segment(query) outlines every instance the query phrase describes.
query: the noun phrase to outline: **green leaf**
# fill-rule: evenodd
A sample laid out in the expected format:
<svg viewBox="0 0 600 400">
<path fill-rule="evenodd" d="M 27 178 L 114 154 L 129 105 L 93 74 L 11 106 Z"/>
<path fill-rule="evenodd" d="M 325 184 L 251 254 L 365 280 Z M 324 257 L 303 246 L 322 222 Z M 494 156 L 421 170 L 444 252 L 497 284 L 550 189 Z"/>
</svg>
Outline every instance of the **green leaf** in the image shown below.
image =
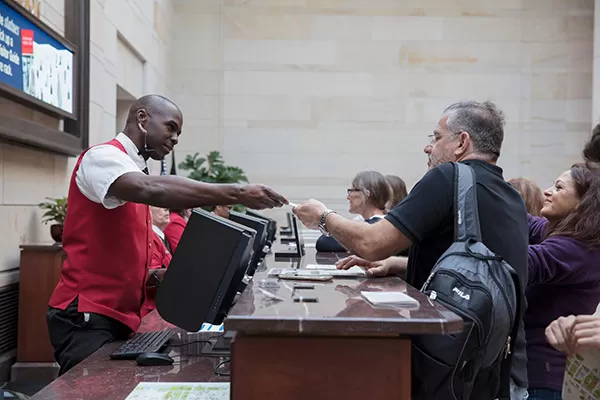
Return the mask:
<svg viewBox="0 0 600 400">
<path fill-rule="evenodd" d="M 40 203 L 38 206 L 45 211 L 42 216 L 42 222 L 46 224 L 51 223 L 64 224 L 64 220 L 66 216 L 67 208 L 67 197 L 54 199 L 52 198 L 46 198 L 48 201 Z"/>
</svg>

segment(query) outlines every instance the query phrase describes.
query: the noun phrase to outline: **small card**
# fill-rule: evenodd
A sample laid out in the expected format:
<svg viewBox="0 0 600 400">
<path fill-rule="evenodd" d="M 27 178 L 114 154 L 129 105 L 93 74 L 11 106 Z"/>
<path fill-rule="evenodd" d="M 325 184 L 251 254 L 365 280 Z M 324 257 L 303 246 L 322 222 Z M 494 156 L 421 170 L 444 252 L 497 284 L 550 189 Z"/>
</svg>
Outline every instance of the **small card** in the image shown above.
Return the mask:
<svg viewBox="0 0 600 400">
<path fill-rule="evenodd" d="M 387 304 L 393 304 L 414 306 L 418 306 L 419 302 L 403 292 L 375 292 L 361 291 L 361 296 L 372 304 L 376 305 Z"/>
</svg>

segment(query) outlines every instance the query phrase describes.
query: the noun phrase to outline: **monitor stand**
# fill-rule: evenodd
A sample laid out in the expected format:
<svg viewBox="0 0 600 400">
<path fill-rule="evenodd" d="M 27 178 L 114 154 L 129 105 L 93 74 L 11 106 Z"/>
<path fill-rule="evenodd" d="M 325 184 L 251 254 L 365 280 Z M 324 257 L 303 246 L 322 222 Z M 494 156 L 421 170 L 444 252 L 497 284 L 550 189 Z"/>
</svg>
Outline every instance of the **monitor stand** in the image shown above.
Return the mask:
<svg viewBox="0 0 600 400">
<path fill-rule="evenodd" d="M 225 357 L 230 356 L 231 348 L 231 343 L 233 338 L 235 334 L 235 331 L 227 331 L 224 335 L 220 336 L 214 343 L 208 344 L 206 346 L 202 352 L 202 356 Z"/>
</svg>

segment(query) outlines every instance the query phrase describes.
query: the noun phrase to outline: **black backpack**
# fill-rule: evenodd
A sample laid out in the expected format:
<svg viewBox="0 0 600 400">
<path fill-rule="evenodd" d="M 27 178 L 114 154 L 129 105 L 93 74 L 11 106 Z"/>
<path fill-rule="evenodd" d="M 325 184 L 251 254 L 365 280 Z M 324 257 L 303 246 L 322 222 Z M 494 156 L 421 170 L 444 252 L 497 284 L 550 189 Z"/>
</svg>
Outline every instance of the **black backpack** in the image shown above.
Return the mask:
<svg viewBox="0 0 600 400">
<path fill-rule="evenodd" d="M 419 336 L 413 339 L 412 373 L 412 400 L 482 400 L 509 399 L 511 343 L 515 341 L 520 315 L 521 292 L 518 276 L 511 266 L 487 248 L 481 241 L 475 175 L 471 167 L 465 164 L 454 163 L 455 175 L 454 182 L 455 200 L 455 241 L 438 260 L 421 290 L 432 304 L 439 303 L 461 317 L 464 322 L 464 330 L 460 334 Z"/>
</svg>

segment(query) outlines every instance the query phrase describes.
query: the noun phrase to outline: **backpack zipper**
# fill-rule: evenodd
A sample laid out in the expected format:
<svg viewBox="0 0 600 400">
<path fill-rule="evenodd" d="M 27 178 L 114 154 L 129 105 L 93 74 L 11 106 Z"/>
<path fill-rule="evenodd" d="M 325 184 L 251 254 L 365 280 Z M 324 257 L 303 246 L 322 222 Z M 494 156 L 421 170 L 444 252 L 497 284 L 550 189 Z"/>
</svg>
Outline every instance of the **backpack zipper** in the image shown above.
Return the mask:
<svg viewBox="0 0 600 400">
<path fill-rule="evenodd" d="M 496 276 L 495 272 L 495 268 L 490 268 L 490 274 L 492 277 L 497 286 L 500 290 L 499 290 L 506 304 L 510 319 L 512 323 L 510 328 L 509 335 L 512 330 L 512 326 L 516 323 L 515 318 L 512 312 L 511 306 L 505 293 L 503 290 L 503 287 Z M 520 296 L 521 294 L 515 292 L 516 296 Z M 517 301 L 517 305 L 518 303 L 518 299 L 516 299 Z"/>
<path fill-rule="evenodd" d="M 479 333 L 480 337 L 482 337 L 484 333 L 483 330 L 483 325 L 481 321 L 478 316 L 473 313 L 469 310 L 458 309 L 449 298 L 442 293 L 437 293 L 436 291 L 432 291 L 429 297 L 437 301 L 445 307 L 451 311 L 457 314 L 462 314 L 467 316 L 473 320 L 477 329 Z M 487 340 L 487 337 L 480 340 L 479 348 L 483 342 Z"/>
<path fill-rule="evenodd" d="M 505 352 L 504 359 L 508 358 L 508 357 L 511 353 L 511 336 L 509 335 L 506 342 L 506 347 Z"/>
</svg>

